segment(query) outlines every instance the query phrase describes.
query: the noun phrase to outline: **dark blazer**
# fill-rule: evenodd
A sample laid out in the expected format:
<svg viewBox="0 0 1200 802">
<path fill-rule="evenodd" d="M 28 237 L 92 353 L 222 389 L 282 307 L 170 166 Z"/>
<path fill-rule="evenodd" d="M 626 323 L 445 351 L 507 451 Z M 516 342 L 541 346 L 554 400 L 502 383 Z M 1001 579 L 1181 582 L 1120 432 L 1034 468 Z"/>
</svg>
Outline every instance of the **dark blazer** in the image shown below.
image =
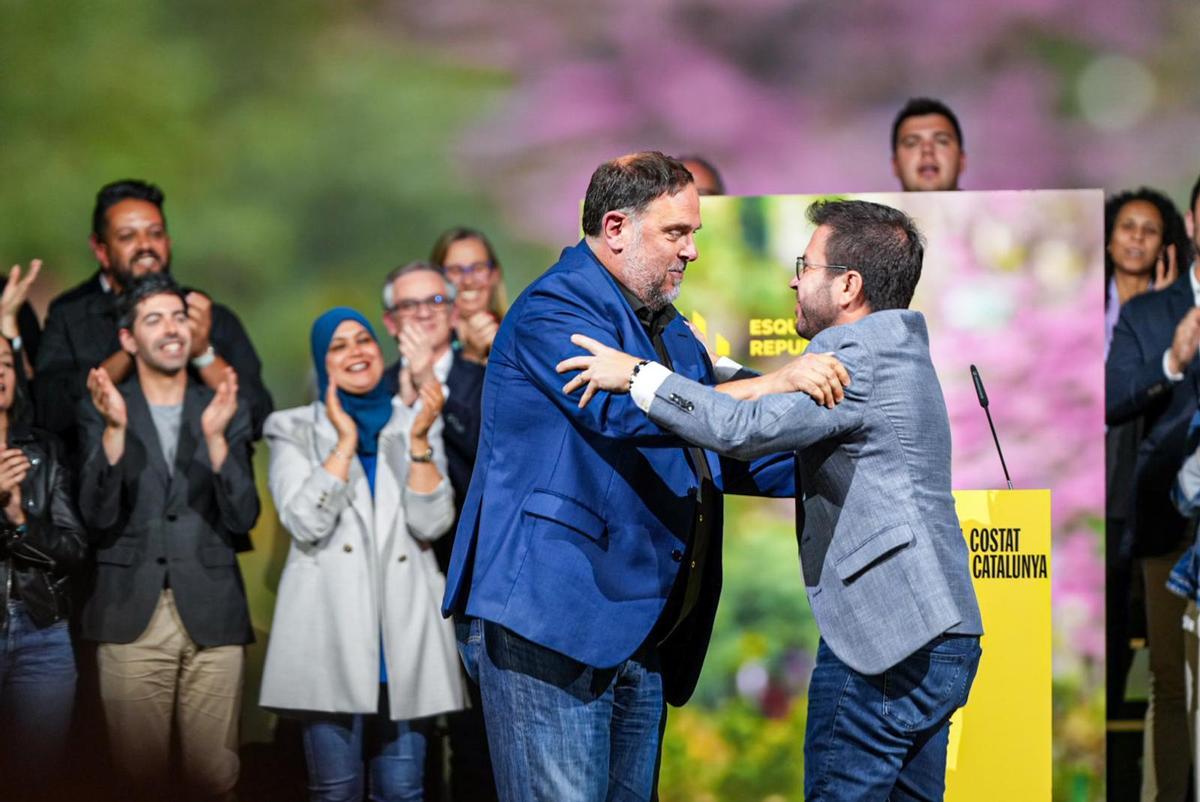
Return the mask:
<svg viewBox="0 0 1200 802">
<path fill-rule="evenodd" d="M 566 379 L 554 371 L 558 361 L 581 352 L 568 338 L 578 332 L 642 358 L 657 359 L 652 342 L 613 278 L 583 242 L 564 251 L 558 263 L 526 289 L 505 317 L 493 345 L 485 376 L 479 449 L 454 547 L 442 611 L 482 618 L 587 665 L 606 669 L 627 660 L 643 645 L 662 614 L 684 558 L 695 520 L 699 479 L 682 440 L 649 421 L 627 396 L 602 394 L 583 409 L 561 391 Z M 693 690 L 709 640 L 720 584 L 721 520 L 713 521 L 701 600 L 662 647 L 664 697 L 673 704 L 683 704 Z M 794 494 L 794 463 L 790 456 L 766 458 L 754 466 L 706 455 L 716 488 L 778 496 Z M 710 384 L 716 379 L 702 347 L 678 316 L 664 330 L 663 341 L 677 372 Z"/>
<path fill-rule="evenodd" d="M 1141 556 L 1162 555 L 1179 545 L 1185 534 L 1186 520 L 1177 513 L 1169 498 L 1170 489 L 1185 456 L 1186 429 L 1200 397 L 1200 361 L 1195 359 L 1185 368 L 1183 381 L 1171 382 L 1163 373 L 1163 354 L 1172 344 L 1175 328 L 1195 302 L 1187 270 L 1171 287 L 1137 296 L 1123 306 L 1115 328 L 1106 366 L 1106 421 L 1110 427 L 1141 418 L 1144 437 L 1138 445 L 1133 478 L 1134 485 L 1128 518 L 1134 553 Z"/>
<path fill-rule="evenodd" d="M 243 583 L 235 553 L 236 534 L 250 531 L 260 514 L 251 461 L 249 413 L 240 405 L 225 434 L 230 452 L 220 472 L 214 475 L 200 425 L 202 413 L 214 392 L 198 382 L 188 381 L 173 475 L 168 472 L 150 411 L 136 375 L 119 386 L 127 405 L 129 421 L 124 458 L 110 467 L 102 447 L 103 420 L 88 398 L 78 406 L 85 454 L 80 480 L 80 509 L 96 550 L 97 571 L 94 589 L 83 610 L 83 637 L 101 642 L 127 643 L 136 639 L 148 624 L 164 584 L 169 584 L 188 635 L 201 647 L 253 642 Z"/>
<path fill-rule="evenodd" d="M 454 524 L 449 533 L 433 542 L 433 548 L 440 569 L 444 573 L 448 570 L 454 539 L 454 534 L 466 498 L 479 440 L 482 395 L 485 366 L 465 359 L 459 350 L 455 349 L 446 383 L 449 391 L 442 413 L 444 425 L 443 440 L 447 458 L 448 474 L 454 493 L 456 515 Z M 385 380 L 392 395 L 399 392 L 398 380 L 400 365 L 399 360 L 385 370 Z"/>
<path fill-rule="evenodd" d="M 86 387 L 87 372 L 120 349 L 117 325 L 116 296 L 103 290 L 96 276 L 55 299 L 50 305 L 35 367 L 34 392 L 38 424 L 59 436 L 71 450 L 77 446 L 76 404 L 89 397 Z M 273 401 L 261 378 L 261 362 L 238 317 L 224 305 L 213 302 L 210 339 L 215 351 L 237 371 L 241 404 L 247 408 L 254 439 L 260 438 L 263 423 L 273 408 Z M 199 378 L 194 370 L 189 368 L 194 378 Z"/>
</svg>

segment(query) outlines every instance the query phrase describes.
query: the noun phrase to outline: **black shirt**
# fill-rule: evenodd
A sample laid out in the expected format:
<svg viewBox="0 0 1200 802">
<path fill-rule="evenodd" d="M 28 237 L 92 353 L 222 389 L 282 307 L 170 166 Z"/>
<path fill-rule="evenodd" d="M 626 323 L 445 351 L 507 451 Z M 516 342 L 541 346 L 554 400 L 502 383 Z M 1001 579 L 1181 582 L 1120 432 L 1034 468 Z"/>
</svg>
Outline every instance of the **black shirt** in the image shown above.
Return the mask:
<svg viewBox="0 0 1200 802">
<path fill-rule="evenodd" d="M 699 597 L 713 535 L 712 526 L 718 520 L 714 508 L 719 502 L 719 496 L 704 450 L 689 445 L 685 450 L 699 481 L 696 493 L 695 515 L 686 548 L 680 558 L 680 570 L 662 613 L 647 641 L 647 645 L 656 645 L 664 641 L 679 624 L 692 612 Z M 669 304 L 660 310 L 654 311 L 618 281 L 618 287 L 638 318 L 651 341 L 660 362 L 669 369 L 673 369 L 673 363 L 665 345 L 663 334 L 668 324 L 678 316 L 677 308 Z"/>
</svg>

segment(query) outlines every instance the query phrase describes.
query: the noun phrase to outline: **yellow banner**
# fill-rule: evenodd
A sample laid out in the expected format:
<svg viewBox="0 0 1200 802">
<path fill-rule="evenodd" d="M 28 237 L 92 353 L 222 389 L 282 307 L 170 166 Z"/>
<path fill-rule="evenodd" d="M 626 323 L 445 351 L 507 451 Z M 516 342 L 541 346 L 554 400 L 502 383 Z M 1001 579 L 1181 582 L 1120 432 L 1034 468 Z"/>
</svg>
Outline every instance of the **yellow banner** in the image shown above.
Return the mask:
<svg viewBox="0 0 1200 802">
<path fill-rule="evenodd" d="M 967 704 L 952 720 L 948 753 L 946 799 L 955 802 L 977 802 L 981 800 L 1049 800 L 1051 796 L 1051 740 L 1052 734 L 1051 673 L 1050 490 L 1017 490 L 1013 491 L 960 491 L 954 492 L 960 524 L 970 552 L 969 562 L 985 628 L 980 668 Z"/>
</svg>

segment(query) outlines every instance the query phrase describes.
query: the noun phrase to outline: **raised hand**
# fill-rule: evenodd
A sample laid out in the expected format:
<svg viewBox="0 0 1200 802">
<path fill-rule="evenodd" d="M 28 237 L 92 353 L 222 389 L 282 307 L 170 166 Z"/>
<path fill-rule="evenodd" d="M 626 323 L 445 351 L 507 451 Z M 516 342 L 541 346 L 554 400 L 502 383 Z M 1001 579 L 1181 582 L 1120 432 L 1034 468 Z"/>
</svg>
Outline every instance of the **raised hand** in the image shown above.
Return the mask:
<svg viewBox="0 0 1200 802">
<path fill-rule="evenodd" d="M 30 461 L 22 450 L 17 448 L 7 448 L 0 451 L 0 503 L 6 516 L 10 522 L 18 525 L 24 522 L 25 518 L 21 503 L 22 499 L 20 485 L 30 470 Z"/>
<path fill-rule="evenodd" d="M 411 433 L 412 441 L 425 440 L 431 427 L 443 408 L 445 398 L 439 383 L 435 381 L 426 383 L 419 389 L 419 397 L 422 403 L 413 422 Z"/>
<path fill-rule="evenodd" d="M 231 368 L 227 367 L 223 378 L 217 387 L 214 395 L 202 414 L 201 419 L 202 432 L 206 438 L 213 438 L 224 434 L 237 409 L 238 403 L 237 395 L 238 389 L 238 381 L 236 372 Z"/>
<path fill-rule="evenodd" d="M 1200 307 L 1192 307 L 1177 325 L 1168 358 L 1168 366 L 1172 373 L 1182 373 L 1195 357 L 1200 346 Z"/>
<path fill-rule="evenodd" d="M 806 353 L 769 375 L 777 385 L 775 392 L 804 392 L 819 404 L 831 408 L 842 401 L 844 394 L 844 388 L 850 384 L 850 376 L 846 369 L 831 353 Z"/>
<path fill-rule="evenodd" d="M 1169 244 L 1160 251 L 1155 268 L 1154 280 L 1152 284 L 1152 289 L 1163 289 L 1173 284 L 1179 275 L 1176 248 L 1175 244 Z"/>
<path fill-rule="evenodd" d="M 36 280 L 42 266 L 41 259 L 33 259 L 23 278 L 20 265 L 14 265 L 10 270 L 7 283 L 0 295 L 0 334 L 11 340 L 19 335 L 18 322 L 18 312 L 27 299 L 31 287 Z"/>
<path fill-rule="evenodd" d="M 127 412 L 124 398 L 113 383 L 106 370 L 102 368 L 94 368 L 88 373 L 87 384 L 94 405 L 103 418 L 108 429 L 123 430 L 127 427 Z"/>
<path fill-rule="evenodd" d="M 352 454 L 357 450 L 358 436 L 357 425 L 353 419 L 344 409 L 337 394 L 337 388 L 332 379 L 328 385 L 325 398 L 326 413 L 338 436 L 339 451 L 346 454 Z"/>
<path fill-rule="evenodd" d="M 456 325 L 456 331 L 463 350 L 463 356 L 472 361 L 480 363 L 485 363 L 489 354 L 499 326 L 492 314 L 486 311 L 478 311 L 465 320 L 460 320 Z"/>
<path fill-rule="evenodd" d="M 414 388 L 419 388 L 434 379 L 433 368 L 433 346 L 427 334 L 419 326 L 411 324 L 404 324 L 397 339 L 399 350 L 403 358 Z"/>
<path fill-rule="evenodd" d="M 190 358 L 200 357 L 209 347 L 212 322 L 212 300 L 201 292 L 191 291 L 186 296 L 188 322 L 191 333 L 191 343 Z"/>
<path fill-rule="evenodd" d="M 563 373 L 575 370 L 582 371 L 563 387 L 563 393 L 569 395 L 581 387 L 587 386 L 577 406 L 582 409 L 587 405 L 596 392 L 602 390 L 614 393 L 625 393 L 629 391 L 634 368 L 641 360 L 581 334 L 575 334 L 570 337 L 572 343 L 590 352 L 592 356 L 578 356 L 565 359 L 556 365 L 556 372 Z"/>
</svg>

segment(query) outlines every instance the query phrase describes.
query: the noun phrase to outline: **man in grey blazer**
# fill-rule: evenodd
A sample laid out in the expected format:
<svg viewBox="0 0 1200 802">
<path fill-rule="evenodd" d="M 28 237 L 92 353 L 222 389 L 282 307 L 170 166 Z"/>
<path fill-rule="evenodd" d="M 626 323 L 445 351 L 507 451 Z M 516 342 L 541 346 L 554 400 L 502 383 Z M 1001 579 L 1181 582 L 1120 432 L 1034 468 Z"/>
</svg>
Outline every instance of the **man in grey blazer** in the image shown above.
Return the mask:
<svg viewBox="0 0 1200 802">
<path fill-rule="evenodd" d="M 184 781 L 204 799 L 231 799 L 239 772 L 237 728 L 245 645 L 254 639 L 236 553 L 236 536 L 251 530 L 260 511 L 250 458 L 251 426 L 249 412 L 237 399 L 237 376 L 230 368 L 215 391 L 188 376 L 190 336 L 185 295 L 168 275 L 152 274 L 133 284 L 121 297 L 119 336 L 135 367 L 129 379 L 116 386 L 103 368 L 92 369 L 88 379 L 89 397 L 79 404 L 84 455 L 80 481 L 80 507 L 95 548 L 96 580 L 82 616 L 83 638 L 98 642 L 99 690 L 115 766 L 133 798 L 162 799 L 179 786 L 167 776 L 173 731 L 176 727 Z"/>
<path fill-rule="evenodd" d="M 944 400 L 931 362 L 924 316 L 907 309 L 921 271 L 924 244 L 913 222 L 900 211 L 870 202 L 815 203 L 808 215 L 817 228 L 789 286 L 797 293 L 796 330 L 811 341 L 809 353 L 831 352 L 850 374 L 824 406 L 792 389 L 800 360 L 775 373 L 709 388 L 584 337 L 571 338 L 594 355 L 564 360 L 559 371 L 582 370 L 563 390 L 569 393 L 588 385 L 580 402 L 586 404 L 596 391 L 628 392 L 654 422 L 701 446 L 742 459 L 785 449 L 795 449 L 803 504 L 797 503 L 797 526 L 803 574 L 812 610 L 822 636 L 810 688 L 805 750 L 806 800 L 938 799 L 942 798 L 950 715 L 965 702 L 979 664 L 982 624 L 951 492 L 950 430 Z"/>
</svg>

